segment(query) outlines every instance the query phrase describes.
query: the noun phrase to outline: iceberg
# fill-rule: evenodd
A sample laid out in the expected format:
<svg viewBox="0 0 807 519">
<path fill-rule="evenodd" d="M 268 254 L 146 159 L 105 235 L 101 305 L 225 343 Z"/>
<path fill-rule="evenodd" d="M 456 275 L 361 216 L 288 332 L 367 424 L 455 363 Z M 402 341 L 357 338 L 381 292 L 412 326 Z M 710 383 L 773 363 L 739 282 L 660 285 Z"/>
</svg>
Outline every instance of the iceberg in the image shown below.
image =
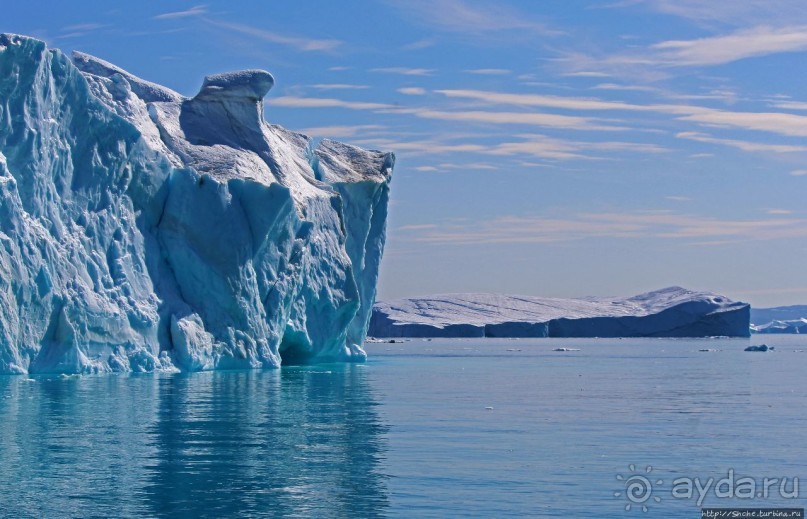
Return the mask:
<svg viewBox="0 0 807 519">
<path fill-rule="evenodd" d="M 807 333 L 807 318 L 800 318 L 802 319 L 788 320 L 774 320 L 768 323 L 759 325 L 751 324 L 751 332 L 757 334 L 803 334 Z"/>
<path fill-rule="evenodd" d="M 807 333 L 807 306 L 803 305 L 788 306 L 769 308 L 752 308 L 751 313 L 751 332 L 757 334 L 803 334 Z"/>
<path fill-rule="evenodd" d="M 36 39 L 2 33 L 0 47 L 0 373 L 81 373 L 278 367 L 283 362 L 362 361 L 366 356 L 362 348 L 375 297 L 378 270 L 384 247 L 386 217 L 394 155 L 324 140 L 315 145 L 310 137 L 264 122 L 263 99 L 275 81 L 267 71 L 251 70 L 207 76 L 198 94 L 189 99 L 167 88 L 145 81 L 103 60 L 79 52 L 69 57 Z"/>
<path fill-rule="evenodd" d="M 750 305 L 707 292 L 690 291 L 680 287 L 671 287 L 627 298 L 600 298 L 566 299 L 494 294 L 452 294 L 378 302 L 373 310 L 369 333 L 372 337 L 558 337 L 706 337 L 715 336 L 748 337 Z"/>
</svg>

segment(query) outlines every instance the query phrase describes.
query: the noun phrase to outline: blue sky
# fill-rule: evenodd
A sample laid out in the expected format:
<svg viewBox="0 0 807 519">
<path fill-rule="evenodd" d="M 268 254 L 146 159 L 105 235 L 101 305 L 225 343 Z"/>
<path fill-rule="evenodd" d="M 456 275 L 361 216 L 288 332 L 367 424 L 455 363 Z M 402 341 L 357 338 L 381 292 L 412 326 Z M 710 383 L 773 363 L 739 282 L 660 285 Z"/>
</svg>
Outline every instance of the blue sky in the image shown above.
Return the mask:
<svg viewBox="0 0 807 519">
<path fill-rule="evenodd" d="M 807 210 L 807 11 L 798 0 L 747 0 L 735 3 L 698 0 L 546 1 L 402 0 L 310 1 L 214 2 L 17 2 L 4 6 L 2 30 L 36 36 L 65 51 L 77 49 L 102 57 L 141 77 L 193 96 L 207 74 L 246 68 L 269 69 L 277 81 L 266 102 L 266 120 L 319 137 L 330 137 L 367 147 L 395 151 L 398 157 L 379 297 L 385 298 L 448 292 L 486 291 L 551 296 L 628 295 L 673 284 L 716 291 L 758 306 L 807 303 Z"/>
</svg>

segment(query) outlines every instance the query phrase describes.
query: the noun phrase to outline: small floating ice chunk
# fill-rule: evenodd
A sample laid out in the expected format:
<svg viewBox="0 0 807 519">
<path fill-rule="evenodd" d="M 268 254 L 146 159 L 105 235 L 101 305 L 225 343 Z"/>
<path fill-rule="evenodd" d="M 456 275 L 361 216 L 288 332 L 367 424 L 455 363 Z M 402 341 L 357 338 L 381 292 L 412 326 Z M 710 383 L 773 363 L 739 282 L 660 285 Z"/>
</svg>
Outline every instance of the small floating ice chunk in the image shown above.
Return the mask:
<svg viewBox="0 0 807 519">
<path fill-rule="evenodd" d="M 774 350 L 774 347 L 768 347 L 767 345 L 763 344 L 761 345 L 753 345 L 748 347 L 743 351 L 750 352 L 765 352 Z"/>
<path fill-rule="evenodd" d="M 558 348 L 554 348 L 553 351 L 558 352 L 569 352 L 580 351 L 580 349 L 576 348 L 572 348 L 560 347 Z"/>
</svg>

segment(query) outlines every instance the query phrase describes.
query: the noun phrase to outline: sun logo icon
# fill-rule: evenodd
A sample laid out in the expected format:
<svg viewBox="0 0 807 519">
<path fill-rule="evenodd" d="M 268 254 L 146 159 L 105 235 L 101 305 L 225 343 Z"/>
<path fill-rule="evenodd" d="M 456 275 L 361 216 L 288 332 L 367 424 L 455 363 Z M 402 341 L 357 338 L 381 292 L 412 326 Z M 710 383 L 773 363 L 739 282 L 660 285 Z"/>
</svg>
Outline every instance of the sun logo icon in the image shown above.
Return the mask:
<svg viewBox="0 0 807 519">
<path fill-rule="evenodd" d="M 653 483 L 650 478 L 652 470 L 652 466 L 648 465 L 645 469 L 644 474 L 637 473 L 635 464 L 628 465 L 628 467 L 632 474 L 627 477 L 620 474 L 616 475 L 616 479 L 625 483 L 625 490 L 614 492 L 614 497 L 619 498 L 624 494 L 628 502 L 625 507 L 625 511 L 630 511 L 634 505 L 641 506 L 643 513 L 648 511 L 648 502 L 652 499 L 656 503 L 660 503 L 662 499 L 657 496 L 653 496 L 654 485 L 659 486 L 663 485 L 663 480 L 659 479 Z"/>
</svg>

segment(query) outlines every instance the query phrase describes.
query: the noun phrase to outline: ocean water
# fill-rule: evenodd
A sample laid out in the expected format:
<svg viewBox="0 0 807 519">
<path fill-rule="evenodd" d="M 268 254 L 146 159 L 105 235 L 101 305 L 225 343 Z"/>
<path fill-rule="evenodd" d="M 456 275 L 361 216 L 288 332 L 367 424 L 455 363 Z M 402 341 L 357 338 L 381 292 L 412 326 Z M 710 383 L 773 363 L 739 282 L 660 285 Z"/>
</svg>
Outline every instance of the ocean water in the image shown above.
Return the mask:
<svg viewBox="0 0 807 519">
<path fill-rule="evenodd" d="M 635 339 L 440 340 L 366 345 L 371 359 L 364 365 L 317 365 L 265 371 L 77 377 L 0 377 L 0 517 L 567 517 L 577 518 L 700 517 L 700 507 L 805 507 L 807 488 L 794 487 L 793 478 L 807 478 L 807 336 L 757 336 L 750 340 L 697 340 Z M 777 348 L 771 353 L 746 353 L 744 346 L 764 342 Z M 692 497 L 685 496 L 686 482 L 694 483 Z"/>
</svg>

